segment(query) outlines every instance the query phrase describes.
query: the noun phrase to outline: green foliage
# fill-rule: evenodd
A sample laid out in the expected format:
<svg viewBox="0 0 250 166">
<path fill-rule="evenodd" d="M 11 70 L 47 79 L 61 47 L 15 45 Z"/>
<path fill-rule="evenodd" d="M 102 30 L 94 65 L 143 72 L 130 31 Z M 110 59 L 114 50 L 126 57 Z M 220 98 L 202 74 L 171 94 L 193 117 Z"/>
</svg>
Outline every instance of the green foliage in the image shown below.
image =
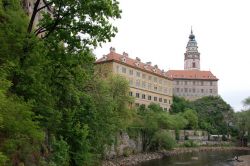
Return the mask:
<svg viewBox="0 0 250 166">
<path fill-rule="evenodd" d="M 197 147 L 198 145 L 192 140 L 189 140 L 185 141 L 183 145 L 185 146 L 183 147 Z"/>
<path fill-rule="evenodd" d="M 166 132 L 161 133 L 162 130 L 167 130 L 171 129 L 176 130 L 184 128 L 187 124 L 187 121 L 181 114 L 171 115 L 167 112 L 162 110 L 158 104 L 152 103 L 147 108 L 139 107 L 136 118 L 135 118 L 133 123 L 130 127 L 130 132 L 131 134 L 131 130 L 137 131 L 138 133 L 142 138 L 143 150 L 145 151 L 154 150 L 158 149 L 160 145 L 164 148 L 169 148 L 171 144 L 172 145 L 173 145 Z M 132 132 L 134 136 L 136 132 Z M 162 138 L 166 136 L 166 139 Z"/>
<path fill-rule="evenodd" d="M 169 132 L 165 130 L 159 130 L 161 131 L 157 131 L 154 136 L 152 140 L 152 144 L 155 145 L 152 147 L 156 148 L 156 150 L 164 149 L 169 150 L 174 148 L 176 143 L 174 138 L 172 138 Z"/>
<path fill-rule="evenodd" d="M 228 134 L 230 131 L 230 127 L 229 129 L 228 124 L 232 121 L 233 117 L 233 113 L 234 113 L 230 105 L 225 102 L 221 97 L 207 96 L 209 97 L 204 97 L 193 102 L 192 103 L 192 109 L 197 111 L 198 117 L 198 123 L 200 128 L 205 130 L 212 134 Z"/>
<path fill-rule="evenodd" d="M 187 109 L 183 114 L 183 116 L 188 122 L 188 124 L 186 128 L 189 129 L 197 129 L 198 127 L 198 119 L 197 112 L 191 109 Z"/>
<path fill-rule="evenodd" d="M 244 106 L 250 106 L 250 97 L 249 97 L 245 99 L 243 101 Z"/>
<path fill-rule="evenodd" d="M 235 125 L 237 132 L 237 137 L 241 140 L 242 140 L 248 136 L 248 140 L 250 140 L 249 138 L 249 134 L 247 136 L 247 132 L 248 133 L 250 133 L 250 110 L 244 110 L 246 111 L 238 112 L 235 114 Z"/>
<path fill-rule="evenodd" d="M 37 122 L 33 121 L 35 117 L 31 109 L 31 104 L 25 102 L 21 99 L 13 95 L 6 95 L 6 89 L 0 88 L 0 103 L 1 117 L 2 119 L 0 131 L 1 135 L 1 143 L 0 149 L 5 155 L 9 157 L 9 162 L 16 160 L 20 161 L 27 164 L 32 157 L 35 153 L 39 153 L 39 146 L 44 138 L 44 134 L 41 130 Z M 0 78 L 0 84 L 7 83 L 3 78 Z M 4 160 L 5 158 L 1 158 Z"/>
<path fill-rule="evenodd" d="M 53 9 L 54 17 L 51 17 L 50 14 L 44 14 L 44 17 L 40 23 L 40 26 L 33 32 L 36 34 L 45 33 L 44 38 L 49 40 L 55 44 L 57 44 L 62 41 L 67 44 L 70 49 L 85 49 L 90 47 L 99 45 L 104 42 L 110 41 L 117 31 L 117 28 L 112 25 L 110 21 L 112 19 L 117 19 L 121 17 L 120 15 L 121 11 L 119 8 L 119 2 L 115 0 L 98 0 L 100 1 L 92 0 L 87 0 L 83 1 L 79 0 L 47 0 L 47 4 Z M 32 19 L 30 24 L 33 24 Z M 40 1 L 42 0 L 35 0 Z"/>
<path fill-rule="evenodd" d="M 56 165 L 66 166 L 69 165 L 69 147 L 67 143 L 68 142 L 65 142 L 62 138 L 61 136 L 60 140 L 56 140 L 55 138 L 52 138 L 52 147 L 51 147 L 53 152 L 51 157 L 51 161 L 53 161 L 49 163 L 51 164 L 54 163 Z"/>
<path fill-rule="evenodd" d="M 2 151 L 1 153 L 0 151 L 0 165 L 5 166 L 6 165 L 8 164 L 6 164 L 8 159 L 7 156 L 3 155 Z"/>
<path fill-rule="evenodd" d="M 111 0 L 91 1 L 47 0 L 48 4 L 53 6 L 54 17 L 49 17 L 46 13 L 38 26 L 44 33 L 44 38 L 37 38 L 34 34 L 42 31 L 29 31 L 29 26 L 31 22 L 22 9 L 19 0 L 0 0 L 0 84 L 0 137 L 1 141 L 0 150 L 9 158 L 8 162 L 12 165 L 24 164 L 29 165 L 63 165 L 97 165 L 104 152 L 104 146 L 112 144 L 115 140 L 114 136 L 120 129 L 124 129 L 130 122 L 131 112 L 126 106 L 131 100 L 128 96 L 128 83 L 123 78 L 113 77 L 103 81 L 94 75 L 94 66 L 95 58 L 90 50 L 96 46 L 111 39 L 118 30 L 111 24 L 110 19 L 120 18 L 120 10 L 117 1 Z"/>
<path fill-rule="evenodd" d="M 184 98 L 183 97 L 173 96 L 173 102 L 171 106 L 170 111 L 172 113 L 178 113 L 183 112 L 187 109 L 190 108 L 190 102 Z"/>
</svg>

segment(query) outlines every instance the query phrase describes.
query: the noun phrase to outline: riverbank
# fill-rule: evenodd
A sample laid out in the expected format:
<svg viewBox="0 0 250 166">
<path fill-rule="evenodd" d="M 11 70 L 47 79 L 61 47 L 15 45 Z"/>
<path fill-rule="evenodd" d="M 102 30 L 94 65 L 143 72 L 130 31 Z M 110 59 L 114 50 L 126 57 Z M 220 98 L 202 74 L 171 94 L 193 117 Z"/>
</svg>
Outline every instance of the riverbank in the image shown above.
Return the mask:
<svg viewBox="0 0 250 166">
<path fill-rule="evenodd" d="M 250 155 L 243 155 L 245 156 L 241 156 L 240 155 L 239 160 L 242 160 L 242 162 L 235 162 L 235 164 L 233 165 L 238 166 L 250 166 Z"/>
<path fill-rule="evenodd" d="M 126 157 L 120 157 L 113 159 L 105 161 L 103 161 L 102 166 L 124 166 L 135 165 L 145 161 L 147 161 L 155 159 L 160 159 L 166 156 L 172 156 L 181 154 L 186 153 L 196 152 L 207 151 L 220 151 L 239 150 L 249 150 L 250 152 L 250 148 L 244 147 L 197 147 L 193 148 L 176 148 L 172 150 L 168 151 L 164 151 L 148 153 L 141 153 L 133 155 Z M 250 160 L 250 158 L 246 157 L 247 158 L 246 161 Z M 244 165 L 235 165 L 238 166 L 246 166 Z M 236 163 L 239 164 L 244 164 L 243 162 L 241 163 Z"/>
</svg>

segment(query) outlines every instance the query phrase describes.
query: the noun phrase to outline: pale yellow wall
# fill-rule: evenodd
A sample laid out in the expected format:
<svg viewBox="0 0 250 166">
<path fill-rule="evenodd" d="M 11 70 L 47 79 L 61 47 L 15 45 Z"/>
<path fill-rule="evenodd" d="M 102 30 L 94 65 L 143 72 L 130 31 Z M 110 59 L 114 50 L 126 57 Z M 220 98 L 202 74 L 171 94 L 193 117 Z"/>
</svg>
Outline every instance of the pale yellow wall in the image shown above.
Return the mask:
<svg viewBox="0 0 250 166">
<path fill-rule="evenodd" d="M 172 91 L 173 87 L 173 81 L 167 79 L 153 74 L 142 71 L 143 70 L 133 68 L 126 65 L 121 64 L 114 62 L 112 62 L 113 72 L 119 74 L 123 76 L 129 81 L 130 85 L 130 90 L 135 98 L 135 104 L 143 104 L 147 106 L 148 105 L 152 102 L 160 104 L 161 108 L 169 110 L 172 103 L 172 99 L 173 93 Z M 139 93 L 139 99 L 137 96 L 136 98 L 136 93 Z M 142 98 L 143 93 L 145 95 L 145 99 Z M 154 101 L 154 97 L 157 97 L 157 101 Z M 148 99 L 148 96 L 151 96 L 151 100 Z M 163 101 L 159 101 L 159 98 L 163 99 L 161 100 Z"/>
</svg>

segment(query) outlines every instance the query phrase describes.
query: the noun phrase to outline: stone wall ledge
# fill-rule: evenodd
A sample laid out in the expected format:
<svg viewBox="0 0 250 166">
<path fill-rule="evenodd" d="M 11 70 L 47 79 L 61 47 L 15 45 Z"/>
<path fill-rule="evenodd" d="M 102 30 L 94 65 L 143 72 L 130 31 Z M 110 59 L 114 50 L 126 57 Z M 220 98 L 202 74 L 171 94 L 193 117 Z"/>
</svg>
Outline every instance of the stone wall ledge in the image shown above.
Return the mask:
<svg viewBox="0 0 250 166">
<path fill-rule="evenodd" d="M 166 151 L 165 150 L 163 151 L 147 153 L 141 153 L 133 155 L 126 157 L 118 157 L 114 159 L 108 160 L 106 160 L 102 162 L 102 166 L 127 166 L 136 165 L 142 162 L 143 162 L 155 159 L 160 159 L 164 157 L 165 156 L 172 156 L 181 154 L 186 153 L 196 152 L 205 151 L 220 151 L 239 150 L 249 150 L 250 152 L 250 147 L 197 147 L 193 148 L 176 148 L 172 150 Z"/>
</svg>

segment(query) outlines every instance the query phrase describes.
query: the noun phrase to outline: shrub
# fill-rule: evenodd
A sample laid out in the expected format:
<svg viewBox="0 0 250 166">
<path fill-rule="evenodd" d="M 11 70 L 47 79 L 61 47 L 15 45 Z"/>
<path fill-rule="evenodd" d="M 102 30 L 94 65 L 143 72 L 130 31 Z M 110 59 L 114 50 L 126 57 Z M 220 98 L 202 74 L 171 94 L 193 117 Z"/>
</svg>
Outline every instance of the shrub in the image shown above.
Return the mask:
<svg viewBox="0 0 250 166">
<path fill-rule="evenodd" d="M 153 146 L 155 146 L 151 148 L 156 149 L 158 150 L 161 149 L 170 149 L 174 148 L 176 143 L 174 137 L 173 139 L 171 135 L 168 131 L 164 130 L 162 130 L 157 132 L 156 132 L 153 138 L 152 143 Z"/>
<path fill-rule="evenodd" d="M 184 142 L 184 146 L 187 147 L 197 147 L 198 145 L 192 140 L 188 140 Z"/>
<path fill-rule="evenodd" d="M 133 150 L 129 147 L 125 147 L 123 151 L 123 155 L 126 157 L 131 156 L 129 155 L 133 154 Z"/>
</svg>

